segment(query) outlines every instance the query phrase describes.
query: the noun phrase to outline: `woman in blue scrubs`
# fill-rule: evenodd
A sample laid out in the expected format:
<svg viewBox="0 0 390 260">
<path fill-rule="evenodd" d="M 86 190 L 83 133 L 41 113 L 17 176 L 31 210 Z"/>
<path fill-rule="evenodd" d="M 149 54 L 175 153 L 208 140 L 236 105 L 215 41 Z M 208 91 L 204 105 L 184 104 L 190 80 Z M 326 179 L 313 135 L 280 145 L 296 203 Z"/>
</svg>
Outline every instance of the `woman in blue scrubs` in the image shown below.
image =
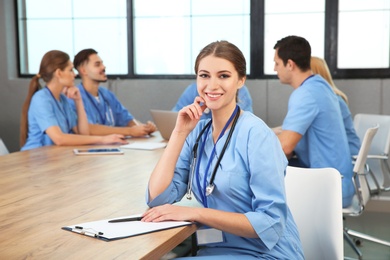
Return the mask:
<svg viewBox="0 0 390 260">
<path fill-rule="evenodd" d="M 24 115 L 28 109 L 28 117 L 22 116 L 21 129 L 21 142 L 22 150 L 27 150 L 43 146 L 52 145 L 77 145 L 96 144 L 127 143 L 122 135 L 94 136 L 90 136 L 89 127 L 82 100 L 79 91 L 74 85 L 75 74 L 73 70 L 73 65 L 69 58 L 69 55 L 61 51 L 54 50 L 46 53 L 43 57 L 40 66 L 39 74 L 33 77 L 30 83 L 29 92 L 23 107 Z M 77 109 L 77 115 L 73 111 L 68 102 L 67 97 L 75 101 Z M 46 86 L 38 91 L 40 87 L 39 82 L 40 77 L 46 82 Z"/>
<path fill-rule="evenodd" d="M 142 221 L 155 222 L 170 220 L 186 220 L 196 222 L 203 225 L 197 232 L 198 244 L 200 248 L 196 255 L 203 258 L 226 259 L 288 259 L 304 259 L 297 228 L 286 202 L 284 183 L 284 177 L 287 161 L 278 139 L 269 127 L 259 118 L 249 112 L 240 110 L 236 99 L 238 90 L 246 83 L 246 61 L 241 51 L 234 45 L 225 41 L 217 41 L 206 46 L 197 57 L 195 65 L 198 94 L 193 103 L 181 109 L 171 138 L 160 160 L 150 176 L 146 198 L 148 204 L 151 208 L 144 213 Z M 188 197 L 194 196 L 204 207 L 186 207 L 171 204 L 181 200 L 186 193 Z M 199 120 L 206 108 L 211 109 L 212 119 Z"/>
<path fill-rule="evenodd" d="M 318 57 L 312 56 L 310 64 L 312 72 L 321 76 L 328 82 L 337 96 L 341 112 L 350 150 L 351 156 L 356 156 L 360 149 L 361 144 L 358 136 L 354 127 L 352 116 L 348 106 L 348 99 L 345 93 L 340 90 L 335 84 L 330 73 L 328 66 L 325 60 Z"/>
</svg>

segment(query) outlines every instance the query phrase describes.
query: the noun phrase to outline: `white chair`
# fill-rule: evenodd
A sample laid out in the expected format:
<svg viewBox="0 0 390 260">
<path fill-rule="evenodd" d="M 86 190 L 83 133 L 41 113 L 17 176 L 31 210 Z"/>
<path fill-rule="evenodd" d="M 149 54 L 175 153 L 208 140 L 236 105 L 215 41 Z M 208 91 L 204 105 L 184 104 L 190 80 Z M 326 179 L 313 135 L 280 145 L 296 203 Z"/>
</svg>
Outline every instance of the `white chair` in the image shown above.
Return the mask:
<svg viewBox="0 0 390 260">
<path fill-rule="evenodd" d="M 342 191 L 341 175 L 335 168 L 321 168 L 317 169 L 311 168 L 301 168 L 288 166 L 286 170 L 286 175 L 285 180 L 287 203 L 288 204 L 298 228 L 306 260 L 336 260 L 343 259 L 344 252 L 343 239 Z"/>
<path fill-rule="evenodd" d="M 356 114 L 354 118 L 354 124 L 358 137 L 362 140 L 368 128 L 379 123 L 379 128 L 375 136 L 372 141 L 367 157 L 367 164 L 370 175 L 367 176 L 367 180 L 372 194 L 377 194 L 383 191 L 390 191 L 390 173 L 389 160 L 390 138 L 390 115 L 364 114 Z"/>
<path fill-rule="evenodd" d="M 367 175 L 365 168 L 368 153 L 373 139 L 378 130 L 379 126 L 377 124 L 376 126 L 369 128 L 364 136 L 358 156 L 357 156 L 353 170 L 354 174 L 353 180 L 355 188 L 355 193 L 352 204 L 350 207 L 343 209 L 343 216 L 358 216 L 362 214 L 368 201 L 370 200 L 370 191 L 366 177 Z M 361 251 L 357 248 L 350 236 L 351 236 L 363 239 L 382 244 L 383 245 L 390 246 L 390 242 L 376 238 L 375 237 L 351 230 L 345 227 L 344 230 L 344 237 L 359 257 L 359 259 L 362 259 L 362 255 Z"/>
<path fill-rule="evenodd" d="M 0 137 L 0 155 L 4 155 L 9 154 L 9 152 L 2 139 Z"/>
</svg>

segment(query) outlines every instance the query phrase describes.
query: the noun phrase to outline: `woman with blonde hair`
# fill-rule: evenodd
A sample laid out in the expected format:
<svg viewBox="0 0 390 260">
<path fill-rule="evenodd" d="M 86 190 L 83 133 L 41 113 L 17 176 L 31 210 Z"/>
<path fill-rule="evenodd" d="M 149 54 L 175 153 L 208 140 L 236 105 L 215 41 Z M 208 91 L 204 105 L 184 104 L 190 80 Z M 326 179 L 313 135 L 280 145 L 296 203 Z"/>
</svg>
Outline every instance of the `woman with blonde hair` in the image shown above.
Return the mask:
<svg viewBox="0 0 390 260">
<path fill-rule="evenodd" d="M 58 50 L 54 50 L 46 53 L 43 57 L 40 66 L 39 73 L 33 77 L 30 83 L 28 95 L 25 101 L 23 108 L 20 143 L 22 147 L 21 150 L 27 150 L 43 146 L 52 145 L 79 145 L 96 144 L 127 143 L 122 135 L 90 136 L 89 126 L 81 97 L 79 91 L 74 85 L 75 74 L 73 70 L 73 65 L 68 54 Z M 73 111 L 68 102 L 67 97 L 75 101 L 77 109 L 77 115 Z M 40 77 L 46 84 L 45 88 L 41 88 L 39 82 Z"/>
<path fill-rule="evenodd" d="M 350 150 L 351 156 L 359 154 L 358 153 L 361 145 L 360 140 L 356 133 L 353 122 L 352 118 L 351 113 L 348 107 L 348 99 L 345 93 L 344 93 L 339 89 L 337 87 L 334 83 L 327 64 L 325 60 L 318 57 L 311 56 L 311 69 L 314 74 L 318 74 L 324 78 L 329 84 L 332 88 L 336 95 L 337 95 L 344 124 L 346 132 Z"/>
</svg>

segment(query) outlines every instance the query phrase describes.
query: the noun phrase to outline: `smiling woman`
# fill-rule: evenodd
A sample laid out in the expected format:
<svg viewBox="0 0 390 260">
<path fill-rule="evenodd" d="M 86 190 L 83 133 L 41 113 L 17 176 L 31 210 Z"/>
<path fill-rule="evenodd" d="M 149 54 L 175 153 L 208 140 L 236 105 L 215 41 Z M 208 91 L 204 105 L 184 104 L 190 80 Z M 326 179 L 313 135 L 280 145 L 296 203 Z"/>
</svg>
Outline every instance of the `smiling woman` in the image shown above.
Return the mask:
<svg viewBox="0 0 390 260">
<path fill-rule="evenodd" d="M 198 244 L 203 245 L 196 255 L 214 259 L 226 258 L 231 259 L 241 258 L 248 259 L 268 258 L 283 259 L 304 259 L 297 229 L 286 202 L 284 187 L 284 174 L 287 161 L 276 135 L 272 131 L 261 119 L 246 111 L 241 111 L 236 101 L 236 92 L 245 84 L 246 74 L 246 63 L 242 52 L 234 45 L 226 41 L 218 41 L 211 43 L 202 49 L 195 61 L 195 69 L 199 94 L 191 104 L 181 109 L 167 147 L 152 173 L 148 184 L 147 203 L 151 208 L 144 213 L 142 221 L 153 222 L 168 220 L 190 220 L 206 226 L 198 230 Z M 171 204 L 181 200 L 186 193 L 188 198 L 194 196 L 204 207 L 191 208 Z M 211 109 L 212 119 L 199 120 L 206 107 Z"/>
</svg>

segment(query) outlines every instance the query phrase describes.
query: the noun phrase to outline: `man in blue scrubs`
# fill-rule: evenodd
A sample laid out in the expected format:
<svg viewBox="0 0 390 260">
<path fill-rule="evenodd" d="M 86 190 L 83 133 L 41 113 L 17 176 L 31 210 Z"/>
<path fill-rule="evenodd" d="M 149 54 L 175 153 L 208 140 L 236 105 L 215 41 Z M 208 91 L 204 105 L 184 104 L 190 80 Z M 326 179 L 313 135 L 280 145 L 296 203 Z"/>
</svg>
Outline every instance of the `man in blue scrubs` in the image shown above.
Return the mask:
<svg viewBox="0 0 390 260">
<path fill-rule="evenodd" d="M 172 111 L 178 111 L 182 109 L 184 107 L 193 103 L 195 97 L 199 95 L 198 92 L 196 82 L 193 82 L 195 83 L 190 84 L 184 91 L 178 100 L 176 104 L 172 109 Z M 248 111 L 253 113 L 252 103 L 252 99 L 248 89 L 245 85 L 243 87 L 239 89 L 237 98 L 237 102 L 240 107 L 241 110 Z M 211 117 L 211 113 L 210 111 L 206 109 L 202 115 L 201 119 L 210 119 Z"/>
<path fill-rule="evenodd" d="M 274 68 L 282 84 L 290 84 L 294 89 L 289 99 L 288 106 L 288 112 L 283 122 L 281 131 L 277 133 L 283 149 L 286 155 L 289 159 L 295 154 L 298 160 L 298 167 L 317 168 L 329 167 L 336 168 L 342 175 L 343 207 L 350 206 L 354 193 L 354 189 L 352 181 L 353 169 L 348 142 L 337 97 L 330 86 L 321 76 L 313 74 L 310 68 L 311 48 L 309 43 L 304 38 L 296 36 L 287 36 L 277 42 L 275 46 Z"/>
<path fill-rule="evenodd" d="M 148 135 L 157 130 L 155 126 L 151 121 L 144 124 L 139 123 L 120 102 L 113 93 L 106 88 L 99 86 L 102 82 L 107 82 L 107 76 L 105 72 L 105 66 L 97 53 L 94 49 L 84 49 L 75 56 L 73 63 L 81 78 L 82 82 L 77 86 L 80 91 L 90 126 L 90 130 L 93 135 L 122 134 L 128 136 L 138 137 Z M 70 102 L 75 111 L 74 102 Z"/>
</svg>

